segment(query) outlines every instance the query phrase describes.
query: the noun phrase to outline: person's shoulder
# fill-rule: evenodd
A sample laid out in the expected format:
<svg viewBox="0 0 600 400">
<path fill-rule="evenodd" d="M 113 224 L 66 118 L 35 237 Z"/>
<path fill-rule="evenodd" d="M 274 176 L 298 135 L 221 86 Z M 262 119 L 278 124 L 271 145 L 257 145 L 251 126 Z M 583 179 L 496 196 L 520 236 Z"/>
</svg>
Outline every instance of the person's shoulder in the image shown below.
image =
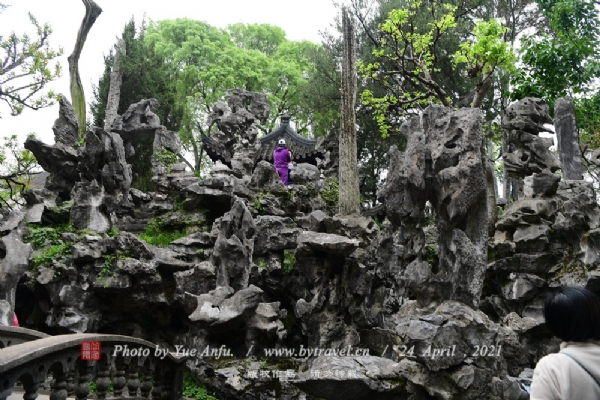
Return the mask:
<svg viewBox="0 0 600 400">
<path fill-rule="evenodd" d="M 563 365 L 565 360 L 565 356 L 558 353 L 553 353 L 545 356 L 540 359 L 536 365 L 535 370 L 542 371 L 547 371 L 558 368 Z"/>
</svg>

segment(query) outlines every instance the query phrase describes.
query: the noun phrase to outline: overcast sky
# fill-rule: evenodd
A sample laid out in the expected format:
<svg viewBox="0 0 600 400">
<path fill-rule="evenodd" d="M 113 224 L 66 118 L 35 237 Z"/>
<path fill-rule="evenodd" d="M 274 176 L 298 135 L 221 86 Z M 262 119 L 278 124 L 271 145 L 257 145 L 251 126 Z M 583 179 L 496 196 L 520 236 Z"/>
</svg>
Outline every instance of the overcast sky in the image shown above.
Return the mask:
<svg viewBox="0 0 600 400">
<path fill-rule="evenodd" d="M 169 0 L 165 1 L 151 0 L 95 0 L 103 10 L 90 32 L 82 52 L 79 67 L 88 107 L 92 98 L 92 83 L 96 85 L 104 67 L 103 57 L 115 43 L 116 37 L 121 35 L 124 25 L 133 15 L 136 21 L 141 21 L 144 15 L 149 19 L 156 21 L 164 19 L 187 18 L 202 20 L 214 26 L 223 28 L 232 23 L 266 23 L 284 28 L 289 40 L 308 40 L 320 44 L 319 32 L 329 29 L 336 16 L 336 10 L 331 0 Z M 0 35 L 5 37 L 13 31 L 19 34 L 27 30 L 33 34 L 27 13 L 31 11 L 41 24 L 48 22 L 54 31 L 49 40 L 54 47 L 62 46 L 65 54 L 59 59 L 64 71 L 62 78 L 48 86 L 57 92 L 65 94 L 70 100 L 67 56 L 72 52 L 78 30 L 86 9 L 81 0 L 3 0 L 0 2 L 11 5 L 0 16 Z M 47 143 L 53 143 L 52 125 L 58 114 L 58 105 L 37 111 L 27 109 L 18 117 L 11 117 L 9 108 L 3 102 L 0 106 L 0 137 L 17 133 L 23 142 L 28 133 L 34 132 Z"/>
</svg>

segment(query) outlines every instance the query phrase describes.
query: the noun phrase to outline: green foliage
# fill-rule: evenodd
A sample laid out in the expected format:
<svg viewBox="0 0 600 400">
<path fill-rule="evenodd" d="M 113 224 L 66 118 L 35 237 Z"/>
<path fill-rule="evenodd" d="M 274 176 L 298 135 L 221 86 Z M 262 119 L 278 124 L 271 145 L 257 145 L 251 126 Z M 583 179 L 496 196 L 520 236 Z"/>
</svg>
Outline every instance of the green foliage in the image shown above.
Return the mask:
<svg viewBox="0 0 600 400">
<path fill-rule="evenodd" d="M 113 237 L 117 236 L 120 232 L 118 228 L 114 227 L 107 232 L 106 233 L 108 237 Z"/>
<path fill-rule="evenodd" d="M 251 201 L 251 205 L 258 213 L 262 215 L 264 211 L 263 208 L 261 201 L 265 199 L 270 194 L 266 192 L 262 192 Z"/>
<path fill-rule="evenodd" d="M 160 219 L 161 218 L 155 218 L 150 220 L 144 232 L 138 236 L 143 240 L 152 245 L 163 248 L 168 246 L 173 241 L 186 236 L 187 234 L 186 229 L 171 229 L 165 228 Z"/>
<path fill-rule="evenodd" d="M 206 388 L 197 384 L 190 372 L 185 372 L 183 379 L 183 391 L 182 393 L 184 397 L 192 397 L 198 400 L 218 400 L 217 398 L 212 396 L 208 394 Z"/>
<path fill-rule="evenodd" d="M 333 179 L 327 179 L 328 187 L 323 188 L 320 193 L 321 196 L 325 202 L 327 207 L 329 211 L 335 210 L 338 204 L 339 196 L 339 186 L 337 181 Z"/>
<path fill-rule="evenodd" d="M 390 135 L 390 112 L 395 111 L 402 115 L 406 114 L 407 110 L 425 106 L 431 101 L 438 101 L 449 107 L 448 95 L 433 78 L 433 74 L 439 70 L 439 51 L 437 47 L 441 38 L 452 28 L 456 26 L 455 15 L 456 7 L 450 4 L 430 2 L 424 3 L 420 0 L 408 0 L 404 7 L 390 11 L 386 20 L 379 25 L 380 39 L 379 46 L 372 50 L 375 61 L 366 64 L 361 62 L 357 63 L 358 69 L 364 79 L 377 82 L 386 89 L 385 94 L 378 94 L 367 88 L 361 93 L 362 103 L 373 112 L 383 137 Z M 427 10 L 435 17 L 423 22 L 423 9 Z"/>
<path fill-rule="evenodd" d="M 293 309 L 289 310 L 287 310 L 287 314 L 285 318 L 282 321 L 287 332 L 291 333 L 293 327 L 296 321 L 296 318 Z"/>
<path fill-rule="evenodd" d="M 33 262 L 35 267 L 40 266 L 50 267 L 53 261 L 57 260 L 62 257 L 66 257 L 70 256 L 72 248 L 72 243 L 59 243 L 61 244 L 52 245 L 42 250 L 41 254 L 33 257 Z"/>
<path fill-rule="evenodd" d="M 490 74 L 494 72 L 495 68 L 501 68 L 508 72 L 514 70 L 514 64 L 516 61 L 516 57 L 512 51 L 510 44 L 504 40 L 505 35 L 508 33 L 509 29 L 502 26 L 499 20 L 494 19 L 487 21 L 480 20 L 476 24 L 474 30 L 474 40 L 465 42 L 460 45 L 460 50 L 455 53 L 454 60 L 455 64 L 466 63 L 468 68 L 469 74 L 475 74 L 481 72 L 485 74 Z"/>
<path fill-rule="evenodd" d="M 550 33 L 537 33 L 523 37 L 520 54 L 523 65 L 513 79 L 515 90 L 511 93 L 514 100 L 529 96 L 542 97 L 552 106 L 555 99 L 568 94 L 583 94 L 587 99 L 597 91 L 595 81 L 600 74 L 600 25 L 594 1 L 588 0 L 539 0 L 538 3 L 542 12 L 549 22 Z"/>
<path fill-rule="evenodd" d="M 371 111 L 383 137 L 395 134 L 402 134 L 399 129 L 402 122 L 432 102 L 451 107 L 452 99 L 474 87 L 475 98 L 472 105 L 479 108 L 492 82 L 493 72 L 501 68 L 511 68 L 514 57 L 505 39 L 507 30 L 497 20 L 481 21 L 473 28 L 473 15 L 468 15 L 462 2 L 426 2 L 419 0 L 408 0 L 384 6 L 381 2 L 382 11 L 392 9 L 370 38 L 373 43 L 372 60 L 366 59 L 358 64 L 360 73 L 369 86 L 361 94 L 363 104 Z M 460 63 L 467 63 L 467 74 L 455 66 Z M 475 78 L 475 84 L 468 82 Z"/>
<path fill-rule="evenodd" d="M 55 229 L 47 227 L 42 228 L 34 229 L 30 235 L 26 239 L 32 244 L 34 249 L 38 249 L 44 246 L 47 240 L 55 241 L 59 239 L 59 238 Z"/>
<path fill-rule="evenodd" d="M 63 242 L 62 238 L 62 234 L 66 232 L 76 232 L 75 227 L 69 223 L 67 224 L 55 225 L 55 228 L 47 227 L 35 227 L 31 228 L 31 232 L 24 237 L 25 241 L 31 243 L 34 249 L 38 250 L 42 249 L 41 253 L 33 257 L 32 262 L 35 271 L 40 266 L 51 267 L 53 262 L 70 256 L 73 244 Z"/>
<path fill-rule="evenodd" d="M 500 21 L 496 19 L 492 19 L 488 21 L 479 20 L 474 27 L 474 40 L 463 42 L 460 46 L 460 50 L 455 53 L 454 58 L 454 64 L 457 65 L 463 63 L 467 64 L 468 76 L 473 78 L 481 76 L 471 107 L 480 107 L 485 93 L 491 84 L 493 75 L 496 70 L 500 69 L 509 74 L 515 70 L 514 64 L 517 59 L 510 45 L 505 39 L 510 29 L 502 26 Z"/>
<path fill-rule="evenodd" d="M 426 214 L 425 217 L 423 224 L 424 227 L 429 226 L 433 226 L 435 223 L 435 218 L 433 213 L 429 213 L 431 214 Z"/>
<path fill-rule="evenodd" d="M 4 142 L 0 147 L 0 206 L 4 206 L 10 209 L 17 207 L 24 206 L 25 202 L 22 196 L 23 191 L 29 189 L 32 177 L 40 168 L 34 156 L 30 151 L 23 149 L 16 135 L 4 137 Z M 34 137 L 34 133 L 29 135 Z"/>
<path fill-rule="evenodd" d="M 296 260 L 295 254 L 293 251 L 285 250 L 284 251 L 284 258 L 283 265 L 282 269 L 285 274 L 287 274 L 291 273 L 295 266 Z"/>
<path fill-rule="evenodd" d="M 267 269 L 266 263 L 263 261 L 261 261 L 260 263 L 259 261 L 258 268 L 263 269 Z"/>
<path fill-rule="evenodd" d="M 124 27 L 122 37 L 126 45 L 126 54 L 120 58 L 121 68 L 123 75 L 123 82 L 120 94 L 118 114 L 123 115 L 131 104 L 136 103 L 143 99 L 156 98 L 160 105 L 160 109 L 154 111 L 159 117 L 162 124 L 169 130 L 176 131 L 180 130 L 180 123 L 182 116 L 182 111 L 176 104 L 175 82 L 169 78 L 169 68 L 164 59 L 156 55 L 153 48 L 145 41 L 146 31 L 146 24 L 143 20 L 138 28 L 133 18 Z M 114 58 L 112 49 L 105 58 L 105 67 L 103 75 L 99 79 L 98 85 L 93 87 L 94 99 L 90 107 L 93 118 L 93 125 L 104 127 L 105 112 L 110 84 L 110 75 Z"/>
<path fill-rule="evenodd" d="M 435 249 L 433 246 L 429 245 L 427 245 L 426 248 L 426 261 L 431 264 L 433 263 L 435 255 Z"/>
<path fill-rule="evenodd" d="M 107 277 L 110 277 L 114 275 L 115 271 L 113 271 L 112 265 L 110 266 L 107 265 L 107 261 L 105 257 L 105 265 L 101 270 L 98 276 L 98 278 L 105 288 L 107 287 L 106 280 Z"/>
<path fill-rule="evenodd" d="M 292 186 L 288 186 L 286 191 L 283 194 L 283 196 L 281 200 L 281 207 L 284 211 L 291 204 L 295 201 L 295 192 Z"/>
<path fill-rule="evenodd" d="M 162 147 L 160 151 L 155 153 L 154 156 L 155 159 L 166 166 L 169 173 L 171 169 L 172 165 L 178 162 L 178 158 L 176 154 L 169 150 L 164 147 Z"/>
<path fill-rule="evenodd" d="M 228 89 L 241 88 L 266 94 L 272 110 L 279 110 L 271 115 L 265 126 L 260 128 L 266 133 L 279 124 L 279 114 L 285 112 L 293 116 L 297 131 L 302 134 L 307 133 L 313 121 L 314 109 L 305 101 L 304 94 L 313 68 L 310 58 L 311 51 L 318 46 L 308 42 L 293 42 L 287 40 L 281 28 L 265 25 L 253 25 L 237 24 L 229 26 L 227 30 L 216 28 L 204 22 L 185 19 L 159 21 L 151 25 L 144 39 L 158 57 L 164 60 L 164 66 L 170 81 L 174 82 L 176 105 L 182 112 L 180 135 L 183 142 L 195 156 L 195 170 L 199 171 L 201 164 L 200 156 L 201 142 L 196 124 L 209 114 L 214 103 L 222 99 Z"/>
<path fill-rule="evenodd" d="M 227 26 L 227 30 L 231 36 L 232 41 L 240 48 L 248 50 L 253 50 L 261 52 L 269 56 L 275 55 L 279 47 L 287 41 L 285 37 L 286 35 L 284 30 L 278 27 L 265 24 L 248 24 L 239 23 Z"/>
<path fill-rule="evenodd" d="M 30 12 L 29 18 L 35 29 L 36 38 L 32 40 L 29 35 L 25 34 L 19 36 L 13 31 L 6 40 L 0 35 L 0 60 L 4 61 L 0 64 L 0 100 L 7 104 L 13 116 L 19 115 L 26 107 L 35 110 L 53 105 L 57 96 L 52 90 L 45 94 L 39 94 L 48 84 L 61 76 L 61 67 L 59 63 L 54 61 L 63 54 L 62 48 L 53 51 L 48 41 L 48 37 L 52 34 L 52 30 L 48 24 L 41 25 Z"/>
<path fill-rule="evenodd" d="M 156 191 L 156 184 L 152 182 L 152 159 L 154 152 L 152 138 L 145 138 L 137 142 L 136 151 L 131 160 L 134 178 L 133 176 L 132 187 L 145 192 Z"/>
<path fill-rule="evenodd" d="M 30 226 L 31 230 L 29 234 L 25 235 L 24 240 L 32 244 L 34 249 L 37 250 L 45 246 L 46 241 L 50 241 L 50 244 L 57 244 L 62 243 L 62 233 L 69 232 L 73 233 L 76 232 L 76 228 L 70 223 L 67 224 L 55 225 L 55 227 L 46 227 Z"/>
<path fill-rule="evenodd" d="M 103 257 L 105 267 L 109 269 L 113 269 L 111 268 L 115 265 L 117 258 L 117 256 L 113 254 L 105 254 Z"/>
</svg>

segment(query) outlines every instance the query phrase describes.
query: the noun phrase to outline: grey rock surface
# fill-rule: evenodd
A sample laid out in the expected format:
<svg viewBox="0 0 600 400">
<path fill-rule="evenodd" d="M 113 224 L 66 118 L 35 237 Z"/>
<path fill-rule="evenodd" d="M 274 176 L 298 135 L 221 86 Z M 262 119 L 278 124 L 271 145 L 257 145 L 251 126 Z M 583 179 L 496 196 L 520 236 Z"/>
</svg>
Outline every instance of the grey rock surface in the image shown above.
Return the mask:
<svg viewBox="0 0 600 400">
<path fill-rule="evenodd" d="M 565 180 L 582 180 L 585 169 L 581 151 L 579 144 L 579 132 L 577 126 L 574 104 L 571 97 L 566 96 L 556 99 L 554 106 L 554 123 L 562 168 Z"/>
</svg>

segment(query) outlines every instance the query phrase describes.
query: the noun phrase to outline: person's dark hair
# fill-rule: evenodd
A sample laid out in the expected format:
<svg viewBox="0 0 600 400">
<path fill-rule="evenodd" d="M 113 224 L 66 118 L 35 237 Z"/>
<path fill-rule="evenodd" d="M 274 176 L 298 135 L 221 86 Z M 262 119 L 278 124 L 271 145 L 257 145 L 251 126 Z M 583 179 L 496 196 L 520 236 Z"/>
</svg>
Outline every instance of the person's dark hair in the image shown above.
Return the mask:
<svg viewBox="0 0 600 400">
<path fill-rule="evenodd" d="M 600 299 L 592 292 L 584 288 L 578 287 L 559 287 L 549 292 L 546 298 L 544 310 L 544 314 L 546 325 L 553 334 L 564 341 L 575 341 L 580 342 L 590 340 L 600 340 Z"/>
</svg>

